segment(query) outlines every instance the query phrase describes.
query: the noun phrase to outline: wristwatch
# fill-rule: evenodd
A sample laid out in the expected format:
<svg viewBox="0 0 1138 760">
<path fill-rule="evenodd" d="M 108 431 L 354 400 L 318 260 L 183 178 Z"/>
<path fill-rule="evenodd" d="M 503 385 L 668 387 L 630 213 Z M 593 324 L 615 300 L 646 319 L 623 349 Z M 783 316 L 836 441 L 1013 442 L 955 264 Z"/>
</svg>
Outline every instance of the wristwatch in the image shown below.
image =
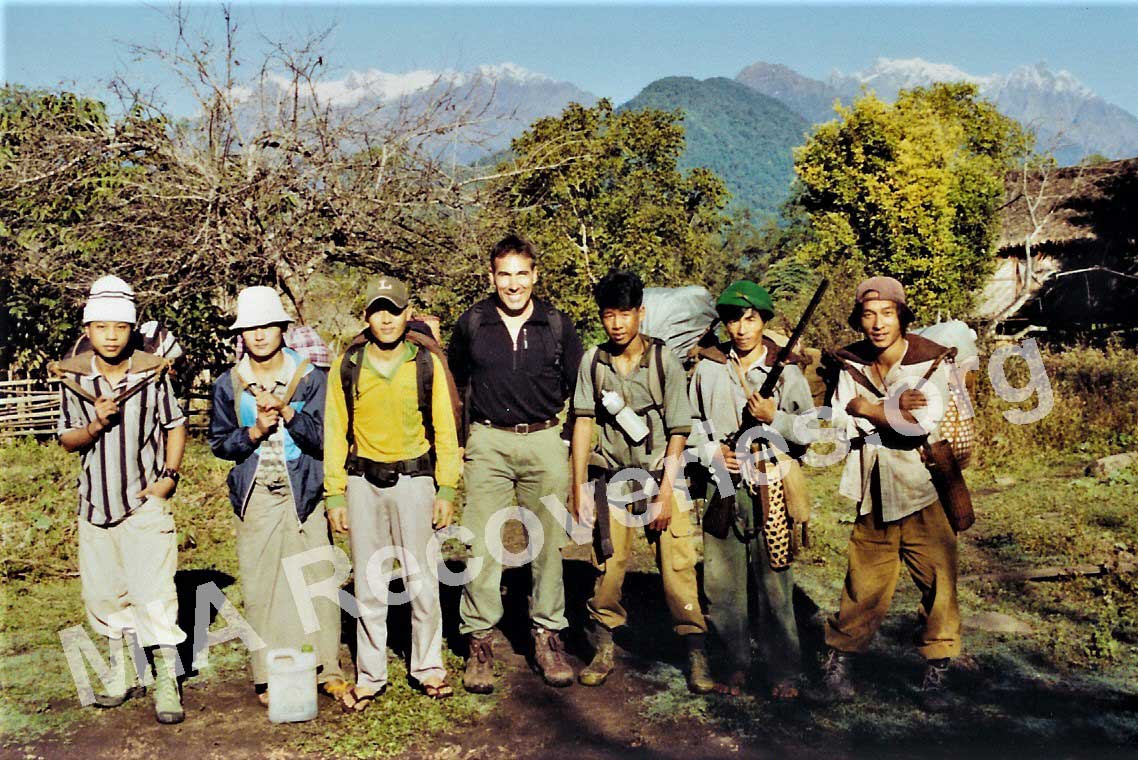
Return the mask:
<svg viewBox="0 0 1138 760">
<path fill-rule="evenodd" d="M 159 474 L 159 479 L 170 478 L 174 483 L 176 487 L 178 485 L 180 478 L 180 474 L 176 469 L 164 468 Z"/>
</svg>

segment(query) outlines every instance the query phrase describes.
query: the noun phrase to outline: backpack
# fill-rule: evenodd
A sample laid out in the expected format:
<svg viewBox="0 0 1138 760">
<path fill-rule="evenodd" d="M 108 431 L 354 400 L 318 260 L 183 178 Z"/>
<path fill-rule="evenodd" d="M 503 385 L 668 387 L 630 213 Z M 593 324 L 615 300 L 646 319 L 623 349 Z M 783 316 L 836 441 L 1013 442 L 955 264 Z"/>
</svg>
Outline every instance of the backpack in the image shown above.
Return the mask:
<svg viewBox="0 0 1138 760">
<path fill-rule="evenodd" d="M 662 339 L 644 336 L 649 342 L 649 390 L 652 404 L 644 410 L 633 410 L 639 415 L 642 411 L 656 410 L 663 416 L 665 393 L 665 373 L 663 365 L 663 351 L 666 345 Z M 600 360 L 603 354 L 608 357 L 611 365 L 611 354 L 603 350 L 600 345 L 594 349 L 590 365 L 590 374 L 593 385 L 596 411 L 599 415 L 604 409 L 601 399 L 603 389 L 602 366 Z M 647 453 L 651 455 L 651 431 L 647 440 Z M 646 421 L 651 429 L 650 417 Z"/>
<path fill-rule="evenodd" d="M 684 363 L 686 369 L 690 369 L 688 359 L 693 357 L 692 352 L 703 343 L 709 333 L 714 337 L 714 329 L 718 322 L 715 300 L 709 291 L 703 286 L 692 285 L 678 288 L 645 288 L 643 298 L 645 316 L 641 323 L 642 333 L 661 339 Z"/>
<path fill-rule="evenodd" d="M 184 356 L 183 350 L 169 329 L 155 321 L 149 321 L 133 329 L 128 346 L 135 352 L 132 358 L 132 372 L 150 372 L 146 378 L 120 392 L 114 399 L 116 403 L 121 404 L 151 382 L 157 381 L 174 372 L 174 361 Z M 90 342 L 85 333 L 80 335 L 61 360 L 48 364 L 48 372 L 59 379 L 62 384 L 82 399 L 93 404 L 97 397 L 84 389 L 72 376 L 83 376 L 89 373 L 94 353 Z"/>
<path fill-rule="evenodd" d="M 431 336 L 409 328 L 403 338 L 418 347 L 415 359 L 416 370 L 417 406 L 422 418 L 425 435 L 430 447 L 430 457 L 434 458 L 435 434 L 432 409 L 434 374 L 434 364 L 430 357 L 438 356 L 444 371 L 459 440 L 463 440 L 463 424 L 462 403 L 453 378 L 448 367 L 443 349 Z M 346 433 L 349 446 L 349 461 L 356 458 L 354 432 L 354 409 L 358 394 L 359 377 L 362 370 L 364 352 L 369 341 L 368 330 L 364 329 L 354 338 L 345 353 L 340 368 L 340 381 L 346 403 L 347 415 Z"/>
<path fill-rule="evenodd" d="M 148 321 L 136 327 L 132 332 L 129 345 L 132 349 L 150 354 L 167 360 L 172 363 L 176 360 L 183 357 L 184 353 L 182 348 L 170 330 L 156 321 Z M 64 354 L 64 359 L 69 359 L 83 353 L 92 351 L 92 345 L 84 332 L 77 339 L 70 349 Z"/>
<path fill-rule="evenodd" d="M 282 334 L 284 345 L 298 353 L 312 365 L 324 369 L 330 368 L 333 357 L 332 350 L 313 327 L 304 325 L 295 325 Z M 245 355 L 246 350 L 242 336 L 238 334 L 235 339 L 235 355 L 238 362 Z"/>
</svg>

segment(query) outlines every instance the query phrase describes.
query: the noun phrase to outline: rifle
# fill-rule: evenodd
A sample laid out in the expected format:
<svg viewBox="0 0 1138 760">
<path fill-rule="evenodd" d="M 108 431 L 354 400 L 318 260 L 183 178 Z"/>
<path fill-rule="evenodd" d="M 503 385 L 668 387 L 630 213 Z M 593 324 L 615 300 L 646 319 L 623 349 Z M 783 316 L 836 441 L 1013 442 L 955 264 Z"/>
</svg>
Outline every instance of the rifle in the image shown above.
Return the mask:
<svg viewBox="0 0 1138 760">
<path fill-rule="evenodd" d="M 786 344 L 781 348 L 771 369 L 766 379 L 758 391 L 763 398 L 770 398 L 773 394 L 775 387 L 782 372 L 789 360 L 791 353 L 801 338 L 829 285 L 829 279 L 823 278 L 799 320 Z"/>
</svg>

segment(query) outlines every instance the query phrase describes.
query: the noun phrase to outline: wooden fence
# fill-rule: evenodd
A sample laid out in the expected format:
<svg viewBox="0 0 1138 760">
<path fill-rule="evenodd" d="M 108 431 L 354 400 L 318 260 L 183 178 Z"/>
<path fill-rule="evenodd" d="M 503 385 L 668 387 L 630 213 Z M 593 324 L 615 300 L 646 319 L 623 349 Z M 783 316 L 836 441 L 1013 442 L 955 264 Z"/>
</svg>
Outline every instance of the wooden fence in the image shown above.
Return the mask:
<svg viewBox="0 0 1138 760">
<path fill-rule="evenodd" d="M 49 435 L 55 432 L 60 410 L 59 379 L 46 379 L 25 378 L 0 380 L 0 436 Z"/>
<path fill-rule="evenodd" d="M 0 375 L 0 438 L 19 436 L 49 436 L 55 434 L 60 412 L 60 381 L 56 378 L 12 378 L 13 372 L 6 376 Z M 185 398 L 180 399 L 182 407 L 188 418 L 188 427 L 192 430 L 203 430 L 208 426 L 210 399 L 208 389 L 196 384 Z"/>
</svg>

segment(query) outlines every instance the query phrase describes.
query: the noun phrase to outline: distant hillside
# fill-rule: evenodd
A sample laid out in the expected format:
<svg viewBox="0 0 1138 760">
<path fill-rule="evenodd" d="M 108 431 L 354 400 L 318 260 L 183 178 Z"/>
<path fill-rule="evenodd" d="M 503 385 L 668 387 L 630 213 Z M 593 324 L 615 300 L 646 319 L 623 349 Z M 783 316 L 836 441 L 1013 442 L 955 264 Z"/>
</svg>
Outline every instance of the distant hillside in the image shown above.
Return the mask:
<svg viewBox="0 0 1138 760">
<path fill-rule="evenodd" d="M 835 118 L 833 103 L 843 94 L 825 83 L 804 76 L 784 65 L 758 62 L 742 70 L 736 77 L 738 81 L 757 91 L 781 102 L 811 123 L 821 123 Z"/>
<path fill-rule="evenodd" d="M 781 103 L 728 78 L 713 78 L 701 81 L 688 77 L 670 77 L 651 83 L 620 109 L 652 108 L 683 111 L 687 145 L 681 164 L 682 168 L 707 167 L 723 178 L 734 197 L 733 204 L 761 213 L 776 214 L 788 195 L 793 173 L 791 148 L 802 144 L 809 125 L 806 120 Z"/>
</svg>

